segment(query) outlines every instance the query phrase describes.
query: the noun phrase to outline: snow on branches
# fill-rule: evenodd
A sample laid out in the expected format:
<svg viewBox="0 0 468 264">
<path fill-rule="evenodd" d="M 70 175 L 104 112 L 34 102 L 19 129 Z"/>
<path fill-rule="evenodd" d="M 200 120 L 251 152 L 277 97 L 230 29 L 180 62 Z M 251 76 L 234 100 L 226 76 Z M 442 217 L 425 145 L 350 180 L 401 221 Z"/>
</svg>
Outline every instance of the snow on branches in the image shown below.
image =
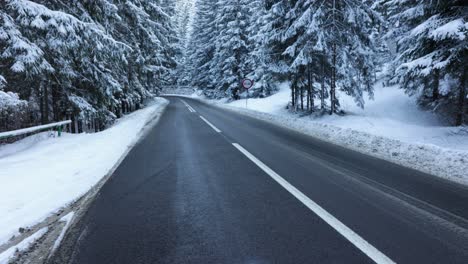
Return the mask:
<svg viewBox="0 0 468 264">
<path fill-rule="evenodd" d="M 132 0 L 117 2 L 109 0 L 89 1 L 75 1 L 65 4 L 58 0 L 6 0 L 0 2 L 0 87 L 16 93 L 21 97 L 29 101 L 40 122 L 46 123 L 53 119 L 61 119 L 69 109 L 78 107 L 78 112 L 92 110 L 118 116 L 139 104 L 146 98 L 155 94 L 167 78 L 167 74 L 176 64 L 172 57 L 175 39 L 175 34 L 168 10 L 172 10 L 172 3 L 146 0 Z M 130 104 L 133 107 L 123 107 L 123 102 Z M 76 104 L 76 98 L 81 98 L 82 103 Z"/>
</svg>

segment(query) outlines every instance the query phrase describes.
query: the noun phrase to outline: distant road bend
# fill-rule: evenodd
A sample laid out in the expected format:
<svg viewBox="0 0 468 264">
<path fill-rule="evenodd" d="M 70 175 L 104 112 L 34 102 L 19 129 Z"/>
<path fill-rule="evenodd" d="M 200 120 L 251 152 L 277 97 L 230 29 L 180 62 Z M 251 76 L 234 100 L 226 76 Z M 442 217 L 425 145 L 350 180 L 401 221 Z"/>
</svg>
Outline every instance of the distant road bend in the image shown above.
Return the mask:
<svg viewBox="0 0 468 264">
<path fill-rule="evenodd" d="M 63 243 L 59 253 L 49 262 L 90 264 L 117 263 L 451 263 L 468 263 L 468 188 L 464 186 L 333 145 L 284 128 L 186 98 L 168 96 L 169 104 L 159 123 L 129 154 L 104 186 L 83 217 Z"/>
</svg>

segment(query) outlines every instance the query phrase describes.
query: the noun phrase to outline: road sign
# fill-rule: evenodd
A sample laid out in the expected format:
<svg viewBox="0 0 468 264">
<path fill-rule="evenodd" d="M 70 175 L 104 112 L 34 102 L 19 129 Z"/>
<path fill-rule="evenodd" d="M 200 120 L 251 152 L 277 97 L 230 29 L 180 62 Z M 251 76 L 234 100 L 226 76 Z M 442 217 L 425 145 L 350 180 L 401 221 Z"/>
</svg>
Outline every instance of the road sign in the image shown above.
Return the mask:
<svg viewBox="0 0 468 264">
<path fill-rule="evenodd" d="M 248 79 L 244 79 L 243 81 L 242 79 L 242 86 L 246 89 L 248 90 L 249 89 L 253 86 L 254 82 L 252 80 Z"/>
</svg>

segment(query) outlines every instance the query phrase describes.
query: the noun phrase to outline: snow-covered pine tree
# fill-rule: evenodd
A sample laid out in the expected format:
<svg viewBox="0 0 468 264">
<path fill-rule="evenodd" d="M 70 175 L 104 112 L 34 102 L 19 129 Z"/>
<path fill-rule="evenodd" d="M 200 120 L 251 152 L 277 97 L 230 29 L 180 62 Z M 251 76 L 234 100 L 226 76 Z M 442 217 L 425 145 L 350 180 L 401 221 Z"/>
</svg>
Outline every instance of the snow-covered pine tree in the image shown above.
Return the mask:
<svg viewBox="0 0 468 264">
<path fill-rule="evenodd" d="M 31 97 L 32 101 L 36 100 L 38 109 L 40 114 L 41 123 L 48 123 L 51 118 L 55 118 L 57 112 L 55 100 L 62 91 L 63 86 L 59 86 L 60 78 L 58 75 L 65 72 L 69 76 L 75 75 L 74 70 L 70 67 L 67 58 L 67 49 L 77 48 L 80 41 L 79 32 L 85 27 L 78 19 L 63 12 L 53 11 L 43 5 L 29 1 L 16 0 L 12 0 L 8 2 L 8 8 L 18 26 L 21 27 L 21 33 L 27 37 L 30 41 L 41 47 L 44 57 L 51 67 L 51 71 L 42 72 L 36 75 L 32 78 L 30 83 L 26 81 L 18 81 L 17 84 L 21 86 L 25 85 L 35 87 L 34 91 L 25 87 L 29 93 L 26 97 Z M 61 72 L 56 70 L 61 68 Z"/>
<path fill-rule="evenodd" d="M 393 76 L 395 81 L 400 83 L 408 94 L 417 96 L 420 104 L 433 110 L 446 114 L 451 117 L 456 125 L 465 123 L 468 109 L 466 80 L 467 76 L 466 63 L 468 59 L 467 49 L 468 19 L 468 7 L 460 0 L 434 1 L 410 0 L 379 1 L 380 8 L 386 11 L 390 22 L 393 26 L 388 34 L 388 39 L 395 39 L 396 46 L 395 59 L 392 64 L 394 69 Z"/>
<path fill-rule="evenodd" d="M 262 38 L 262 51 L 266 64 L 264 76 L 265 75 L 269 77 L 266 77 L 274 82 L 290 81 L 289 66 L 291 58 L 283 53 L 292 42 L 293 41 L 284 37 L 284 33 L 288 28 L 292 21 L 286 19 L 287 14 L 292 8 L 295 1 L 279 0 L 266 0 L 264 4 L 265 6 L 266 12 L 263 18 L 264 26 L 261 28 L 263 37 Z"/>
<path fill-rule="evenodd" d="M 216 14 L 219 6 L 217 0 L 197 0 L 195 6 L 195 11 L 193 27 L 188 47 L 188 58 L 191 70 L 190 79 L 191 85 L 197 88 L 205 91 L 208 96 L 212 96 L 212 92 L 215 87 L 212 81 L 214 77 L 210 73 L 210 69 L 216 48 L 214 40 L 218 33 L 218 28 L 216 22 Z"/>
<path fill-rule="evenodd" d="M 44 57 L 44 53 L 40 47 L 33 43 L 22 34 L 12 17 L 6 12 L 8 7 L 6 2 L 2 1 L 0 4 L 0 74 L 0 84 L 1 88 L 5 87 L 11 91 L 19 93 L 24 97 L 29 96 L 30 92 L 28 88 L 33 78 L 54 70 Z M 15 85 L 16 83 L 20 84 L 24 81 L 24 85 Z M 7 88 L 7 83 L 11 84 Z"/>
<path fill-rule="evenodd" d="M 247 77 L 253 79 L 255 86 L 248 91 L 254 97 L 264 97 L 270 95 L 275 89 L 274 80 L 270 70 L 269 53 L 269 47 L 267 44 L 266 37 L 269 33 L 268 28 L 268 20 L 270 17 L 266 8 L 266 0 L 254 0 L 249 3 L 250 16 L 247 29 L 249 49 L 249 54 L 246 59 L 247 67 L 250 71 Z"/>
<path fill-rule="evenodd" d="M 39 47 L 32 44 L 21 35 L 12 18 L 2 10 L 6 10 L 5 3 L 0 3 L 0 131 L 16 129 L 20 128 L 30 122 L 27 117 L 28 113 L 28 104 L 25 100 L 21 100 L 18 94 L 13 92 L 4 92 L 3 90 L 7 84 L 6 77 L 13 81 L 15 73 L 23 73 L 23 78 L 27 77 L 26 73 L 36 73 L 50 69 L 47 63 L 43 58 L 43 54 Z"/>
<path fill-rule="evenodd" d="M 154 9 L 150 13 L 156 23 L 161 26 L 156 27 L 154 31 L 158 36 L 161 41 L 163 48 L 159 53 L 164 71 L 160 76 L 163 85 L 173 85 L 177 83 L 177 76 L 174 71 L 177 67 L 176 54 L 179 53 L 180 45 L 177 35 L 177 27 L 174 18 L 176 14 L 176 2 L 172 0 L 159 0 L 162 2 L 158 5 L 154 3 L 149 4 Z M 150 2 L 156 2 L 153 0 L 149 0 Z M 156 8 L 160 5 L 160 9 Z"/>
<path fill-rule="evenodd" d="M 43 52 L 40 47 L 36 45 L 26 38 L 20 31 L 12 17 L 2 10 L 7 10 L 6 2 L 2 2 L 0 5 L 0 58 L 0 71 L 5 77 L 0 78 L 3 85 L 7 84 L 6 78 L 13 78 L 15 73 L 23 75 L 18 78 L 29 78 L 44 72 L 49 72 L 53 70 L 49 63 L 45 60 Z"/>
<path fill-rule="evenodd" d="M 325 89 L 329 81 L 330 93 L 330 113 L 338 112 L 339 102 L 336 96 L 336 89 L 339 89 L 354 97 L 358 105 L 364 107 L 363 92 L 366 91 L 371 97 L 373 93 L 372 86 L 374 79 L 375 61 L 372 55 L 375 50 L 373 33 L 377 24 L 381 21 L 377 13 L 372 10 L 366 1 L 351 0 L 347 1 L 310 1 L 306 0 L 288 1 L 272 1 L 270 25 L 269 45 L 273 55 L 271 60 L 277 62 L 277 67 L 272 67 L 280 75 L 288 74 L 291 81 L 292 99 L 293 106 L 297 108 L 299 97 L 302 108 L 304 90 L 310 91 L 307 97 L 309 104 L 313 104 L 314 90 L 318 90 L 324 108 L 324 99 L 327 95 Z M 314 86 L 318 86 L 318 82 L 322 83 L 319 88 Z"/>
<path fill-rule="evenodd" d="M 161 85 L 161 81 L 175 64 L 173 59 L 174 35 L 169 14 L 174 4 L 170 1 L 140 0 L 116 1 L 107 0 L 89 1 L 73 1 L 67 4 L 59 0 L 7 0 L 1 2 L 0 47 L 1 55 L 0 72 L 5 91 L 17 91 L 22 99 L 27 99 L 38 117 L 44 123 L 49 121 L 62 119 L 69 109 L 74 109 L 77 114 L 89 113 L 100 117 L 103 123 L 119 114 L 136 108 L 144 98 L 151 95 L 150 90 Z"/>
<path fill-rule="evenodd" d="M 142 100 L 145 96 L 144 92 L 148 89 L 147 84 L 152 82 L 156 91 L 159 85 L 153 77 L 164 72 L 164 68 L 162 64 L 162 59 L 159 53 L 164 47 L 159 37 L 154 32 L 155 28 L 159 26 L 158 22 L 153 21 L 151 16 L 148 12 L 148 8 L 156 12 L 161 11 L 160 7 L 156 6 L 155 10 L 144 1 L 126 1 L 119 6 L 119 16 L 122 17 L 125 27 L 119 29 L 120 33 L 125 41 L 133 49 L 126 59 L 128 62 L 127 78 L 128 82 L 125 89 L 128 91 L 135 87 L 139 93 L 134 95 L 136 100 L 139 96 Z M 135 98 L 121 98 L 126 102 Z"/>
<path fill-rule="evenodd" d="M 251 71 L 248 67 L 249 42 L 249 38 L 247 28 L 250 15 L 249 1 L 245 0 L 227 0 L 222 2 L 216 20 L 216 25 L 219 29 L 219 32 L 215 39 L 216 49 L 210 70 L 215 86 L 217 97 L 231 96 L 234 99 L 238 99 L 240 93 L 245 91 L 240 84 L 242 79 L 246 77 Z"/>
<path fill-rule="evenodd" d="M 21 128 L 29 123 L 29 107 L 27 101 L 23 100 L 19 98 L 18 94 L 11 92 L 5 92 L 0 89 L 0 132 L 17 129 Z"/>
<path fill-rule="evenodd" d="M 315 106 L 314 101 L 316 94 L 321 100 L 321 108 L 325 109 L 325 98 L 327 94 L 325 91 L 325 84 L 329 79 L 326 72 L 329 72 L 330 66 L 326 56 L 329 50 L 326 50 L 327 45 L 323 42 L 325 38 L 320 28 L 322 24 L 320 13 L 316 11 L 321 4 L 319 1 L 298 0 L 287 14 L 286 17 L 292 21 L 290 26 L 284 33 L 283 39 L 290 39 L 292 44 L 287 47 L 283 54 L 291 58 L 289 63 L 289 71 L 294 79 L 293 81 L 294 87 L 293 93 L 294 97 L 292 101 L 295 102 L 295 108 L 300 105 L 301 109 L 313 110 Z M 305 91 L 307 91 L 306 100 L 306 107 L 304 107 L 304 97 Z M 321 86 L 317 85 L 320 81 Z"/>
<path fill-rule="evenodd" d="M 317 1 L 324 4 L 316 6 L 314 14 L 317 18 L 318 24 L 318 30 L 321 34 L 321 38 L 328 51 L 327 59 L 331 66 L 330 81 L 330 113 L 338 112 L 339 102 L 336 96 L 336 89 L 340 89 L 354 98 L 358 106 L 364 107 L 363 92 L 367 92 L 371 98 L 373 94 L 374 71 L 376 67 L 375 62 L 372 56 L 375 54 L 375 46 L 371 37 L 373 30 L 381 20 L 378 14 L 369 7 L 366 2 L 355 0 L 340 1 L 336 0 L 330 1 Z"/>
<path fill-rule="evenodd" d="M 180 86 L 184 86 L 189 84 L 190 80 L 189 75 L 190 67 L 190 63 L 188 59 L 188 43 L 190 34 L 190 30 L 192 19 L 193 1 L 177 0 L 175 21 L 177 34 L 178 44 L 178 48 L 176 56 L 177 65 L 178 65 L 173 75 L 177 77 L 177 84 Z"/>
</svg>

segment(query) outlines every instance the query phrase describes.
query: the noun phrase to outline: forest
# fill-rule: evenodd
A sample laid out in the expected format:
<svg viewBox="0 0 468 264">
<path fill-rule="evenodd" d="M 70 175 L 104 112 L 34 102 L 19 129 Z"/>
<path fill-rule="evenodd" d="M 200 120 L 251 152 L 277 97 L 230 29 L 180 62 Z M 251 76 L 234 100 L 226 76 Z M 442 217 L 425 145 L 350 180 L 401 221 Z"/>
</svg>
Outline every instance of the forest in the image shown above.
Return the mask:
<svg viewBox="0 0 468 264">
<path fill-rule="evenodd" d="M 0 130 L 7 130 L 71 118 L 76 118 L 83 122 L 94 122 L 100 128 L 106 127 L 122 114 L 139 108 L 145 99 L 155 96 L 163 84 L 171 79 L 171 71 L 176 65 L 177 42 L 176 31 L 172 25 L 175 8 L 173 1 L 133 0 L 124 1 L 92 0 L 71 1 L 51 0 L 28 1 L 24 0 L 1 0 L 0 5 Z"/>
<path fill-rule="evenodd" d="M 466 2 L 454 0 L 438 1 L 408 0 L 299 0 L 291 1 L 259 0 L 255 1 L 239 0 L 198 0 L 191 37 L 188 43 L 186 73 L 183 83 L 203 89 L 208 97 L 217 98 L 245 92 L 239 86 L 239 79 L 250 78 L 257 84 L 248 96 L 267 96 L 274 93 L 278 82 L 289 81 L 291 88 L 291 105 L 295 110 L 320 111 L 331 114 L 340 113 L 340 103 L 336 95 L 337 89 L 353 97 L 357 105 L 364 107 L 364 95 L 373 96 L 373 85 L 377 80 L 378 73 L 383 76 L 387 85 L 399 83 L 409 96 L 415 96 L 422 108 L 439 113 L 452 124 L 460 125 L 466 122 L 467 109 L 467 55 L 468 9 Z"/>
<path fill-rule="evenodd" d="M 156 96 L 164 86 L 194 87 L 210 98 L 265 97 L 275 93 L 278 83 L 288 82 L 291 88 L 290 109 L 307 113 L 343 114 L 337 92 L 343 92 L 353 97 L 357 106 L 364 107 L 366 96 L 372 99 L 374 83 L 384 81 L 386 85 L 398 84 L 410 96 L 415 96 L 421 108 L 437 113 L 453 125 L 467 124 L 468 107 L 467 92 L 468 7 L 463 0 L 428 1 L 420 0 L 219 0 L 86 0 L 72 1 L 50 0 L 1 0 L 0 5 L 0 131 L 7 130 L 71 118 L 98 123 L 98 127 L 106 127 L 123 114 L 140 108 L 146 99 Z M 239 84 L 244 77 L 255 81 L 255 86 L 247 92 Z"/>
</svg>

